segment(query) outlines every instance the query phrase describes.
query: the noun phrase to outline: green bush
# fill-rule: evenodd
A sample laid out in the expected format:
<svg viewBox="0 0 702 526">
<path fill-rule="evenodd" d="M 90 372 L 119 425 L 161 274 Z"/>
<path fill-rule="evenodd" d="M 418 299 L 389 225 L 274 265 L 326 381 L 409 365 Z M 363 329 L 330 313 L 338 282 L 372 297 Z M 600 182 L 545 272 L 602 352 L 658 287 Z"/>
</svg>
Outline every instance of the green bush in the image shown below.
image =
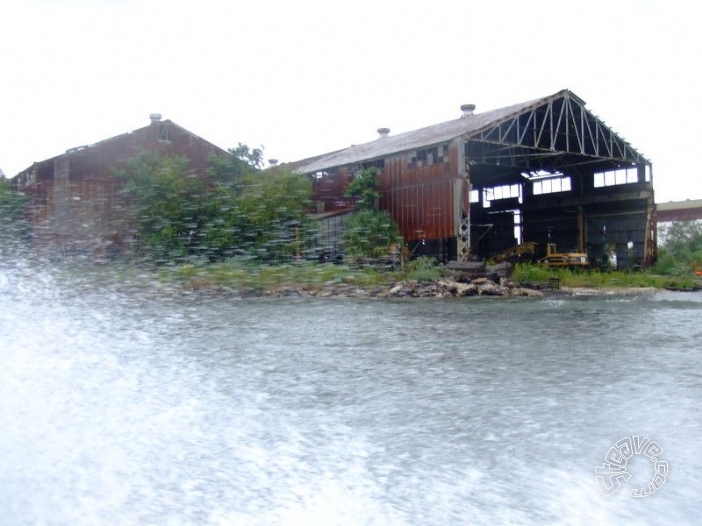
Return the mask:
<svg viewBox="0 0 702 526">
<path fill-rule="evenodd" d="M 357 206 L 359 210 L 368 210 L 377 208 L 380 195 L 378 190 L 379 184 L 377 180 L 378 172 L 378 168 L 371 167 L 364 170 L 352 181 L 348 185 L 346 189 L 346 196 L 357 197 Z"/>
<path fill-rule="evenodd" d="M 658 275 L 654 272 L 604 271 L 597 269 L 584 270 L 563 268 L 553 269 L 542 265 L 526 264 L 517 264 L 512 275 L 512 281 L 520 282 L 546 283 L 551 278 L 558 278 L 561 286 L 572 287 L 616 288 L 621 287 L 650 287 L 661 288 L 668 287 L 685 289 L 693 287 L 694 281 L 689 274 L 682 276 L 675 276 L 671 275 L 663 276 Z"/>
<path fill-rule="evenodd" d="M 512 274 L 512 280 L 519 282 L 546 282 L 551 278 L 558 277 L 556 272 L 542 265 L 538 265 L 529 263 L 525 263 L 521 264 L 516 264 Z"/>
<path fill-rule="evenodd" d="M 235 157 L 213 159 L 207 178 L 189 174 L 187 159 L 167 157 L 162 158 L 155 152 L 145 152 L 127 163 L 125 169 L 116 173 L 124 180 L 124 191 L 132 203 L 133 221 L 136 226 L 138 251 L 157 262 L 168 263 L 200 259 L 215 261 L 242 254 L 246 254 L 268 262 L 291 260 L 303 250 L 313 237 L 313 227 L 307 213 L 312 193 L 312 185 L 308 177 L 283 170 L 261 172 Z"/>
<path fill-rule="evenodd" d="M 691 275 L 693 271 L 702 269 L 702 221 L 680 221 L 673 223 L 666 228 L 662 228 L 660 234 L 664 242 L 659 249 L 658 259 L 652 270 L 657 273 L 672 276 L 682 277 Z"/>
<path fill-rule="evenodd" d="M 343 237 L 344 247 L 348 255 L 367 258 L 378 258 L 387 256 L 392 245 L 400 244 L 402 239 L 397 226 L 387 212 L 373 209 L 357 211 L 349 220 Z"/>
<path fill-rule="evenodd" d="M 435 281 L 441 277 L 442 266 L 435 258 L 428 256 L 421 256 L 407 263 L 405 270 L 406 272 L 406 279 L 420 281 L 420 282 Z"/>
<path fill-rule="evenodd" d="M 0 222 L 3 226 L 0 230 L 0 243 L 10 245 L 17 247 L 17 243 L 26 239 L 31 235 L 31 224 L 26 216 L 29 197 L 24 194 L 15 191 L 10 181 L 2 177 L 0 180 Z"/>
</svg>

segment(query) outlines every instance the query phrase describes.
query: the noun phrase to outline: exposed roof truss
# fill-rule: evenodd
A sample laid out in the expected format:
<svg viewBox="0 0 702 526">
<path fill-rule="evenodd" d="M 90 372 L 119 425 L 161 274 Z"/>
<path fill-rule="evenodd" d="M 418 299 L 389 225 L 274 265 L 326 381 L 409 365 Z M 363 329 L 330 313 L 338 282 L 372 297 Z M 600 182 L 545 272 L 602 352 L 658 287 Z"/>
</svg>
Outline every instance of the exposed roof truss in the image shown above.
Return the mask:
<svg viewBox="0 0 702 526">
<path fill-rule="evenodd" d="M 607 162 L 614 164 L 649 164 L 646 159 L 587 109 L 583 101 L 568 91 L 564 91 L 521 113 L 511 115 L 492 126 L 481 129 L 467 136 L 467 141 L 474 144 L 469 149 L 469 154 L 473 161 L 480 163 L 494 163 L 502 160 L 514 166 L 538 168 L 546 164 L 553 165 L 555 161 L 568 166 Z"/>
</svg>

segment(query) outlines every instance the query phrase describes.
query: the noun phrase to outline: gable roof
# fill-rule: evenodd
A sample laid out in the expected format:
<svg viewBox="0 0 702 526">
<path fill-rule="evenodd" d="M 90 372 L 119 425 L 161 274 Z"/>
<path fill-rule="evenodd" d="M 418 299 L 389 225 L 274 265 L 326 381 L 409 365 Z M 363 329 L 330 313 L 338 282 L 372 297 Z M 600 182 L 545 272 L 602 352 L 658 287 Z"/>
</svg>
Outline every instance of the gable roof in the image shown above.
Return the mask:
<svg viewBox="0 0 702 526">
<path fill-rule="evenodd" d="M 69 156 L 79 152 L 90 152 L 98 150 L 103 147 L 108 146 L 117 142 L 127 140 L 133 136 L 150 128 L 155 123 L 152 123 L 146 126 L 89 144 L 70 148 L 64 152 L 55 156 L 35 162 L 31 165 L 14 176 L 13 178 L 29 173 L 38 165 L 42 165 L 65 156 Z M 215 149 L 218 154 L 226 154 L 226 151 L 203 138 L 182 127 L 169 119 L 155 122 L 159 124 L 169 125 L 183 133 L 188 134 L 194 138 L 208 144 Z"/>
<path fill-rule="evenodd" d="M 288 166 L 300 173 L 311 173 L 331 168 L 385 157 L 394 154 L 441 144 L 461 136 L 467 139 L 483 131 L 494 127 L 521 114 L 560 98 L 571 98 L 584 107 L 586 102 L 569 90 L 565 89 L 552 95 L 497 109 L 471 115 L 466 115 L 452 120 L 396 135 L 378 139 L 362 144 L 291 163 Z"/>
</svg>

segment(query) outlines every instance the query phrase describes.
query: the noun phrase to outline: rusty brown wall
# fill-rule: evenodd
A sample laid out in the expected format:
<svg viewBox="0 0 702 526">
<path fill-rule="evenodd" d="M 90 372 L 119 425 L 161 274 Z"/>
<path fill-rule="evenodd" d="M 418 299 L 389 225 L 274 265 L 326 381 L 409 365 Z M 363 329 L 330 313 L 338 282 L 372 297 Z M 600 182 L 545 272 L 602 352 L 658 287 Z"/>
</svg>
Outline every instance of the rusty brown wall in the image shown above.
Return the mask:
<svg viewBox="0 0 702 526">
<path fill-rule="evenodd" d="M 444 161 L 421 166 L 411 162 L 413 152 L 407 152 L 385 157 L 379 180 L 381 196 L 380 208 L 387 211 L 398 225 L 402 234 L 406 241 L 440 239 L 455 237 L 455 218 L 454 203 L 460 203 L 463 198 L 458 200 L 454 198 L 459 162 L 455 144 L 451 143 Z M 359 169 L 359 166 L 350 167 L 347 166 L 328 171 L 328 176 L 314 180 L 314 199 L 319 202 L 324 202 L 324 212 L 341 210 L 353 206 L 353 201 L 344 196 L 346 186 L 352 179 L 352 169 Z"/>
<path fill-rule="evenodd" d="M 77 252 L 102 255 L 112 250 L 122 251 L 128 246 L 134 227 L 129 221 L 130 215 L 123 212 L 130 204 L 123 198 L 121 182 L 113 176 L 114 170 L 123 167 L 128 160 L 144 150 L 158 151 L 163 155 L 183 156 L 189 159 L 189 168 L 193 173 L 203 175 L 207 167 L 209 155 L 224 153 L 206 141 L 183 130 L 169 122 L 165 121 L 96 144 L 86 148 L 76 149 L 58 157 L 34 165 L 37 183 L 26 190 L 31 195 L 35 232 L 35 246 L 38 250 L 47 249 L 71 253 Z M 168 141 L 160 140 L 163 125 L 170 127 Z"/>
<path fill-rule="evenodd" d="M 455 235 L 453 203 L 454 186 L 449 163 L 442 163 L 419 167 L 410 166 L 406 155 L 399 155 L 385 160 L 385 164 L 380 178 L 381 208 L 388 211 L 399 226 L 402 234 L 406 241 L 449 238 Z"/>
<path fill-rule="evenodd" d="M 319 205 L 318 212 L 335 212 L 349 209 L 355 207 L 355 200 L 345 196 L 346 187 L 353 178 L 347 166 L 331 170 L 326 175 L 313 180 L 313 198 Z"/>
</svg>

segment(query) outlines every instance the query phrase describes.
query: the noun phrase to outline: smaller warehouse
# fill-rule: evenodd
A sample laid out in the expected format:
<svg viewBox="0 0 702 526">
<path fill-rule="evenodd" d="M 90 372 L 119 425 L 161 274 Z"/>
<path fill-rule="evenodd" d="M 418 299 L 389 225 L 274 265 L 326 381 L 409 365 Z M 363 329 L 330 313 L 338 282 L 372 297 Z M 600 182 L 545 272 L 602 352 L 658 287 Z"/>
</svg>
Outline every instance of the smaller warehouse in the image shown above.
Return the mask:
<svg viewBox="0 0 702 526">
<path fill-rule="evenodd" d="M 189 170 L 193 175 L 204 176 L 210 155 L 225 155 L 227 152 L 169 120 L 163 120 L 159 114 L 151 114 L 148 126 L 89 145 L 69 149 L 64 153 L 34 164 L 17 175 L 13 180 L 15 187 L 31 196 L 31 211 L 34 228 L 34 245 L 39 250 L 63 255 L 82 254 L 102 256 L 111 252 L 122 252 L 129 243 L 133 228 L 124 212 L 128 204 L 123 196 L 121 182 L 114 175 L 114 171 L 124 167 L 128 161 L 144 151 L 156 151 L 165 156 L 181 156 L 189 159 Z"/>
</svg>

